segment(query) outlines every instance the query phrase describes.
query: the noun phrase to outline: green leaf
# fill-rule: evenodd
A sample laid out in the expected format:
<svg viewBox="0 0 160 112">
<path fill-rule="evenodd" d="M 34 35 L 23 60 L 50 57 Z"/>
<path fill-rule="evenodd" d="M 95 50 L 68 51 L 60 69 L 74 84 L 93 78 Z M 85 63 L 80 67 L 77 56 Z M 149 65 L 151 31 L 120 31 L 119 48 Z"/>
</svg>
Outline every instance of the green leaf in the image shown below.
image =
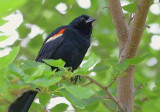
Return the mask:
<svg viewBox="0 0 160 112">
<path fill-rule="evenodd" d="M 133 3 L 123 6 L 122 7 L 124 10 L 130 13 L 135 13 L 136 12 L 137 4 L 136 3 Z"/>
<path fill-rule="evenodd" d="M 42 76 L 43 75 L 45 77 L 47 75 L 51 76 L 50 72 L 46 72 L 45 69 L 47 65 L 43 64 L 44 63 L 39 63 L 32 61 L 28 60 L 30 61 L 25 61 L 24 65 L 23 66 L 23 70 L 25 74 L 23 78 L 25 81 L 25 82 L 29 83 L 33 81 L 35 79 Z M 33 65 L 30 65 L 31 64 Z"/>
<path fill-rule="evenodd" d="M 156 80 L 158 81 L 155 81 L 156 86 L 160 87 L 160 80 Z"/>
<path fill-rule="evenodd" d="M 150 54 L 146 54 L 146 55 L 139 57 L 138 57 L 127 59 L 125 60 L 127 61 L 129 65 L 133 65 L 137 64 L 141 62 L 150 56 Z"/>
<path fill-rule="evenodd" d="M 10 94 L 11 88 L 10 87 L 11 85 L 9 84 L 11 84 L 7 78 L 6 76 L 8 72 L 8 67 L 6 67 L 1 70 L 0 71 L 0 99 L 3 98 L 6 100 L 7 98 L 7 100 L 11 100 L 12 98 L 12 96 Z"/>
<path fill-rule="evenodd" d="M 65 71 L 63 68 L 59 68 L 59 70 L 60 71 L 56 72 L 56 75 L 60 77 L 64 75 Z"/>
<path fill-rule="evenodd" d="M 97 103 L 100 101 L 104 100 L 104 98 L 103 98 L 99 96 L 100 97 L 92 97 L 85 99 L 82 100 L 86 103 L 87 106 L 92 104 Z"/>
<path fill-rule="evenodd" d="M 5 67 L 11 63 L 16 57 L 20 49 L 19 45 L 18 47 L 13 48 L 13 49 L 9 54 L 5 56 L 0 58 L 0 69 L 4 68 Z"/>
<path fill-rule="evenodd" d="M 22 69 L 28 71 L 28 69 L 38 68 L 38 66 L 42 66 L 41 67 L 45 66 L 45 69 L 44 70 L 48 72 L 51 72 L 52 71 L 50 66 L 45 64 L 46 63 L 42 63 L 30 60 L 25 60 L 23 65 Z"/>
<path fill-rule="evenodd" d="M 26 0 L 21 0 L 19 1 L 15 0 L 17 1 L 7 0 L 0 0 L 0 4 L 4 4 L 2 5 L 1 6 L 0 15 L 2 15 L 8 12 L 9 9 L 13 10 L 12 11 L 21 6 L 25 4 Z"/>
<path fill-rule="evenodd" d="M 2 25 L 9 21 L 8 20 L 4 20 L 4 19 L 0 18 L 0 25 Z M 1 42 L 1 39 L 0 39 Z M 0 37 L 0 38 L 2 38 Z"/>
<path fill-rule="evenodd" d="M 43 73 L 46 66 L 42 64 L 43 65 L 39 65 L 35 72 L 33 73 L 31 77 L 33 78 L 31 79 L 34 79 L 41 76 Z"/>
<path fill-rule="evenodd" d="M 28 112 L 43 112 L 44 111 L 41 107 L 41 105 L 34 102 L 33 102 Z"/>
<path fill-rule="evenodd" d="M 120 63 L 118 65 L 119 68 L 121 73 L 122 73 L 126 70 L 128 66 L 128 62 L 125 60 Z"/>
<path fill-rule="evenodd" d="M 40 103 L 43 108 L 48 104 L 52 96 L 52 94 L 48 94 L 44 93 L 44 94 L 39 93 L 38 96 Z"/>
<path fill-rule="evenodd" d="M 35 61 L 29 60 L 25 60 L 22 68 L 24 70 L 37 67 L 38 66 L 44 63 L 40 63 Z"/>
<path fill-rule="evenodd" d="M 21 70 L 18 66 L 17 68 L 17 65 L 11 64 L 9 66 L 9 71 L 15 75 L 19 77 L 24 76 L 24 72 L 22 70 L 22 68 Z"/>
<path fill-rule="evenodd" d="M 50 85 L 54 85 L 61 80 L 61 77 L 51 77 L 50 79 L 42 77 L 43 78 L 39 78 L 31 82 L 34 84 L 38 86 L 47 87 L 52 86 Z"/>
<path fill-rule="evenodd" d="M 78 108 L 83 108 L 87 105 L 86 104 L 82 99 L 77 98 L 74 96 L 69 92 L 65 89 L 62 89 L 61 92 L 65 98 L 75 106 L 80 107 Z"/>
<path fill-rule="evenodd" d="M 4 71 L 1 70 L 0 75 L 0 89 L 2 97 L 4 94 L 5 96 L 8 90 L 8 85 L 4 75 Z"/>
<path fill-rule="evenodd" d="M 26 22 L 24 21 L 17 29 L 17 30 L 19 33 L 19 37 L 22 39 L 26 37 L 31 31 L 31 29 L 26 27 Z M 24 33 L 24 31 L 25 31 L 25 32 Z M 39 37 L 39 39 L 40 39 L 40 38 Z M 32 40 L 33 40 L 33 39 L 32 38 Z M 37 44 L 36 43 L 36 45 L 37 45 Z M 33 49 L 34 49 L 34 48 L 33 47 Z"/>
<path fill-rule="evenodd" d="M 99 103 L 98 107 L 93 111 L 97 112 L 110 112 L 103 103 Z"/>
<path fill-rule="evenodd" d="M 112 68 L 112 72 L 113 71 L 115 75 L 119 75 L 123 70 L 120 69 L 124 67 L 120 67 L 124 65 L 123 63 L 121 64 L 120 62 L 120 64 L 116 62 L 113 60 L 110 61 L 110 63 Z"/>
<path fill-rule="evenodd" d="M 52 66 L 59 67 L 64 67 L 65 63 L 64 61 L 60 59 L 56 60 L 48 59 L 50 60 L 44 59 L 43 60 L 44 62 Z"/>
<path fill-rule="evenodd" d="M 95 68 L 91 71 L 96 72 L 102 72 L 109 69 L 111 67 L 104 65 L 103 66 L 93 67 Z"/>
<path fill-rule="evenodd" d="M 97 62 L 98 58 L 94 53 L 91 53 L 86 63 L 83 64 L 81 68 L 89 68 L 95 64 Z"/>
<path fill-rule="evenodd" d="M 150 100 L 145 102 L 142 107 L 142 112 L 159 112 L 160 110 L 160 105 L 159 107 L 160 102 L 160 98 L 157 97 L 156 99 L 150 99 Z"/>
<path fill-rule="evenodd" d="M 94 92 L 91 88 L 87 87 L 82 87 L 74 85 L 69 85 L 71 86 L 67 85 L 64 85 L 65 89 L 72 94 L 77 98 L 81 99 L 85 99 L 88 98 L 94 94 Z"/>
<path fill-rule="evenodd" d="M 2 36 L 0 36 L 0 41 L 3 41 L 7 39 L 9 37 L 4 35 Z"/>
<path fill-rule="evenodd" d="M 139 57 L 132 58 L 123 60 L 121 63 L 119 63 L 112 61 L 111 66 L 112 64 L 113 71 L 118 75 L 119 74 L 123 74 L 129 65 L 133 65 L 137 64 L 141 62 L 148 57 L 149 57 L 149 54 L 146 54 L 146 55 Z"/>
<path fill-rule="evenodd" d="M 92 72 L 87 69 L 89 68 L 79 68 L 77 69 L 73 72 L 77 75 L 86 75 Z"/>
<path fill-rule="evenodd" d="M 66 89 L 62 89 L 61 92 L 63 95 L 70 103 L 79 108 L 83 108 L 82 109 L 88 105 L 89 105 L 96 102 L 100 101 L 102 98 L 93 98 L 81 99 L 76 97 L 65 88 Z"/>
<path fill-rule="evenodd" d="M 59 103 L 61 104 L 58 104 L 49 111 L 54 112 L 63 112 L 67 110 L 68 106 L 68 105 L 64 103 Z"/>
</svg>

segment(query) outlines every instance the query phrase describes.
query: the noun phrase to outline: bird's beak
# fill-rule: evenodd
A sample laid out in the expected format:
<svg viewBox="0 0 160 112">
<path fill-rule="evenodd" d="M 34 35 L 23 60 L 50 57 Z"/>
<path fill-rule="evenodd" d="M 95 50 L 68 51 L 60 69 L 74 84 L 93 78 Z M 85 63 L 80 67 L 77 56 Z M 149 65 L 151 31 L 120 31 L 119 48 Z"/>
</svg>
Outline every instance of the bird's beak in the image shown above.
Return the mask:
<svg viewBox="0 0 160 112">
<path fill-rule="evenodd" d="M 93 18 L 90 17 L 87 21 L 86 19 L 86 23 L 91 23 L 97 19 Z"/>
</svg>

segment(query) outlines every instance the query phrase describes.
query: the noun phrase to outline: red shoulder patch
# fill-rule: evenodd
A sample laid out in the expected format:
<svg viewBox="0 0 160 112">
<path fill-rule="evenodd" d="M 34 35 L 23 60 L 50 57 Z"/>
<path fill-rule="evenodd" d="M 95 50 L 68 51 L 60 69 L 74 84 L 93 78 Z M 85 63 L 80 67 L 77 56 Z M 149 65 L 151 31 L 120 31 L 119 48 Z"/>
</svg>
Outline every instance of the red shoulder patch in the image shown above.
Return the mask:
<svg viewBox="0 0 160 112">
<path fill-rule="evenodd" d="M 61 29 L 58 33 L 53 35 L 54 36 L 49 37 L 51 38 L 55 37 L 61 34 L 63 34 L 63 32 L 67 29 L 65 28 L 63 29 Z"/>
<path fill-rule="evenodd" d="M 45 43 L 49 42 L 57 38 L 62 36 L 63 32 L 67 29 L 65 28 L 63 29 L 62 29 L 56 34 L 55 34 L 48 39 Z"/>
</svg>

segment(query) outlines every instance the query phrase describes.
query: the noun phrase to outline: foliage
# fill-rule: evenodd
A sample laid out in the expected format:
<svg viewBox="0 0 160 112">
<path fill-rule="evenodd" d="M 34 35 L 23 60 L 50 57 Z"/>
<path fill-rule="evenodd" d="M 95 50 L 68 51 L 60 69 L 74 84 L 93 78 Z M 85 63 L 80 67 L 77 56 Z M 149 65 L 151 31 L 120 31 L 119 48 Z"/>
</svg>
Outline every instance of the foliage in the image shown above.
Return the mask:
<svg viewBox="0 0 160 112">
<path fill-rule="evenodd" d="M 15 31 L 19 33 L 19 38 L 13 44 L 3 48 L 0 48 L 2 50 L 8 47 L 13 49 L 9 54 L 0 58 L 0 111 L 5 112 L 9 104 L 17 98 L 17 94 L 22 94 L 24 91 L 38 88 L 42 91 L 38 93 L 37 97 L 40 103 L 41 104 L 33 103 L 29 112 L 39 112 L 44 111 L 44 109 L 52 97 L 64 97 L 69 101 L 76 112 L 112 112 L 116 110 L 116 105 L 111 100 L 105 99 L 107 95 L 99 88 L 94 84 L 84 87 L 84 85 L 90 81 L 82 78 L 75 84 L 71 84 L 70 78 L 76 75 L 89 75 L 102 84 L 107 86 L 110 82 L 120 74 L 123 76 L 126 69 L 129 65 L 136 65 L 135 70 L 134 86 L 137 87 L 141 84 L 143 84 L 143 88 L 136 91 L 135 98 L 134 112 L 148 112 L 152 111 L 156 112 L 160 111 L 159 105 L 160 103 L 159 90 L 159 80 L 160 78 L 159 63 L 152 66 L 148 66 L 144 60 L 153 57 L 159 62 L 160 56 L 159 50 L 152 49 L 150 46 L 151 37 L 156 34 L 152 33 L 144 32 L 137 57 L 125 60 L 121 63 L 118 63 L 118 43 L 116 33 L 109 10 L 104 8 L 107 4 L 106 0 L 91 0 L 91 8 L 85 9 L 79 6 L 76 1 L 69 0 L 65 1 L 61 1 L 55 0 L 56 1 L 46 0 L 43 2 L 39 0 L 33 0 L 29 1 L 25 0 L 18 1 L 18 0 L 13 1 L 9 0 L 0 0 L 0 4 L 3 4 L 0 11 L 0 25 L 8 23 L 8 20 L 2 18 L 19 10 L 23 16 L 23 22 Z M 84 59 L 84 63 L 76 70 L 73 73 L 69 71 L 69 68 L 63 68 L 64 63 L 63 60 L 44 60 L 44 62 L 48 64 L 40 63 L 33 61 L 36 57 L 39 50 L 43 42 L 43 38 L 56 28 L 62 25 L 67 24 L 74 18 L 82 14 L 87 14 L 93 17 L 98 18 L 94 25 L 92 37 L 92 43 L 91 48 Z M 129 16 L 129 12 L 135 13 L 137 2 L 132 2 L 129 0 L 129 5 L 121 6 L 126 11 L 125 15 L 127 19 Z M 63 103 L 58 104 L 50 109 L 51 112 L 64 112 L 69 107 L 68 103 Z M 44 32 L 30 38 L 28 34 L 33 30 L 26 24 L 36 25 Z M 149 13 L 146 25 L 155 23 L 160 24 L 158 20 L 160 19 L 160 15 L 155 15 L 150 12 Z M 65 3 L 67 6 L 66 14 L 60 13 L 55 7 L 61 2 Z M 6 41 L 11 37 L 2 33 L 4 31 L 0 31 L 2 34 L 0 37 L 0 42 Z M 116 82 L 108 89 L 116 96 Z M 52 71 L 49 65 L 57 66 L 61 70 L 58 72 Z M 26 45 L 21 42 L 26 40 Z"/>
</svg>

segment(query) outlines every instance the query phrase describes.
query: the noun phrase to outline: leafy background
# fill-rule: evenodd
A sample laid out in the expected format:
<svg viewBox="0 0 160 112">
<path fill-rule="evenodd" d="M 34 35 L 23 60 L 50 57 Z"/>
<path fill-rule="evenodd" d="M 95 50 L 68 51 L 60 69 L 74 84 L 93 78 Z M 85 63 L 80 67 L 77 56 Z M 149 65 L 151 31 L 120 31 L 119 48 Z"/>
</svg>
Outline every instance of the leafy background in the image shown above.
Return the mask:
<svg viewBox="0 0 160 112">
<path fill-rule="evenodd" d="M 120 65 L 117 64 L 118 56 L 118 42 L 111 15 L 108 8 L 106 8 L 108 3 L 107 0 L 84 0 L 24 0 L 0 0 L 1 7 L 0 14 L 0 57 L 0 111 L 6 112 L 8 105 L 16 99 L 18 93 L 20 93 L 29 89 L 33 89 L 37 87 L 41 88 L 41 92 L 37 96 L 40 103 L 34 102 L 31 107 L 30 112 L 38 112 L 45 111 L 45 108 L 51 98 L 52 103 L 58 105 L 50 105 L 46 107 L 52 112 L 64 112 L 62 111 L 71 112 L 112 112 L 116 111 L 116 105 L 110 100 L 105 98 L 107 95 L 99 88 L 95 85 L 90 85 L 85 88 L 81 86 L 87 81 L 83 79 L 78 83 L 76 85 L 70 84 L 70 79 L 73 75 L 73 73 L 67 71 L 67 68 L 63 68 L 63 61 L 60 60 L 56 61 L 50 60 L 45 62 L 51 64 L 55 64 L 61 68 L 60 73 L 55 73 L 55 71 L 51 71 L 49 66 L 39 63 L 34 62 L 38 52 L 42 45 L 43 41 L 49 33 L 58 27 L 67 24 L 76 17 L 82 14 L 86 14 L 98 19 L 93 25 L 94 27 L 92 37 L 92 44 L 84 60 L 85 63 L 74 73 L 86 75 L 89 75 L 99 82 L 105 85 L 109 84 L 118 74 L 124 70 L 129 63 L 124 63 Z M 135 70 L 134 86 L 137 87 L 143 84 L 142 88 L 136 91 L 134 109 L 135 112 L 160 112 L 160 91 L 159 87 L 160 83 L 160 72 L 159 68 L 160 54 L 160 15 L 160 5 L 159 0 L 153 0 L 148 16 L 146 25 L 151 27 L 145 29 L 137 55 L 140 56 L 134 60 L 136 65 Z M 127 19 L 128 19 L 130 13 L 135 13 L 136 9 L 136 5 L 138 1 L 134 2 L 131 0 L 121 0 L 124 12 Z M 115 96 L 116 94 L 117 84 L 115 82 L 109 89 Z M 57 104 L 56 98 L 63 99 Z M 66 81 L 62 80 L 62 75 L 66 76 Z M 64 96 L 70 103 L 64 101 Z M 8 56 L 5 54 L 11 51 Z M 51 78 L 53 73 L 55 78 Z M 58 86 L 55 84 L 60 81 Z M 149 56 L 145 54 L 151 54 Z"/>
</svg>

